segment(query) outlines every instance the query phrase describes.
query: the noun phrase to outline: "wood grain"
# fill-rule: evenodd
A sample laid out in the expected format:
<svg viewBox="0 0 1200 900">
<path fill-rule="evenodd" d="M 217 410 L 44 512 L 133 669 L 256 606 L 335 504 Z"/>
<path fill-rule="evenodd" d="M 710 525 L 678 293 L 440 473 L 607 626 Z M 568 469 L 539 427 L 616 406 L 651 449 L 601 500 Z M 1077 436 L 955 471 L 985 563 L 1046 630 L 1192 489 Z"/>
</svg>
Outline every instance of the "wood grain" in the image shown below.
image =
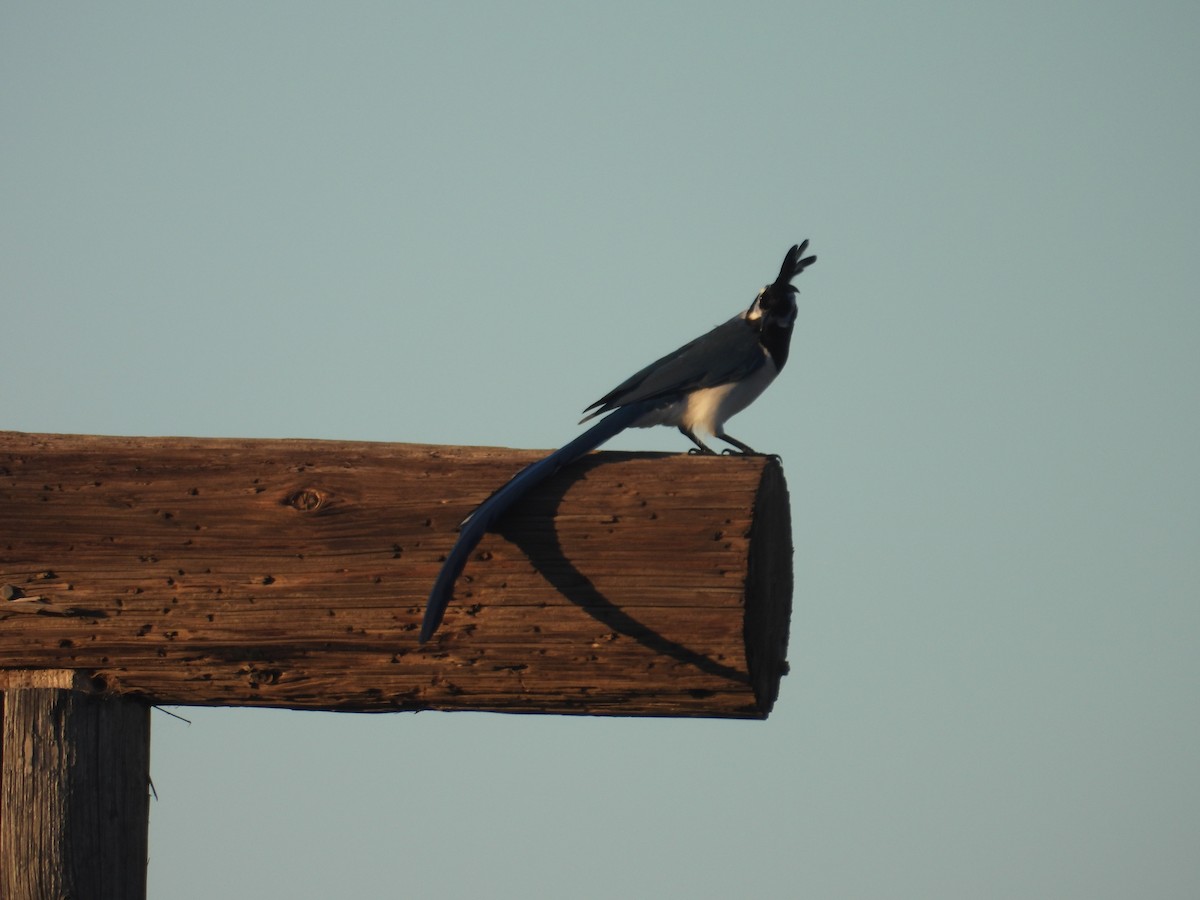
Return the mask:
<svg viewBox="0 0 1200 900">
<path fill-rule="evenodd" d="M 547 482 L 513 509 L 497 533 L 488 534 L 467 566 L 441 630 L 424 648 L 415 639 L 428 590 L 464 516 L 505 480 L 545 451 L 332 441 L 108 437 L 0 433 L 0 668 L 84 670 L 108 691 L 171 704 L 267 706 L 355 711 L 445 709 L 635 715 L 766 717 L 785 671 L 792 584 L 789 503 L 781 466 L 771 458 L 595 453 Z"/>
<path fill-rule="evenodd" d="M 126 900 L 145 896 L 148 842 L 150 726 L 148 705 L 135 700 L 102 696 L 80 690 L 38 688 L 6 689 L 3 694 L 0 739 L 0 895 L 8 900 L 69 897 L 78 900 Z"/>
</svg>

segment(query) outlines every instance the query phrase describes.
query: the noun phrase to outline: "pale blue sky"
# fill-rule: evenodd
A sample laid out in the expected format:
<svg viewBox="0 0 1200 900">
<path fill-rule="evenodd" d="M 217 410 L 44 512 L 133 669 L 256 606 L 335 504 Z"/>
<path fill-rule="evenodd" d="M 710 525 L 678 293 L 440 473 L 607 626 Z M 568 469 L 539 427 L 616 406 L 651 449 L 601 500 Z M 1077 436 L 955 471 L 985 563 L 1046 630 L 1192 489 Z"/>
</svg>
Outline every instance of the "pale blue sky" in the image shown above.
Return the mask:
<svg viewBox="0 0 1200 900">
<path fill-rule="evenodd" d="M 1200 232 L 1200 6 L 1194 3 L 299 4 L 1 4 L 0 9 L 0 427 L 25 431 L 325 438 L 552 447 L 575 435 L 579 410 L 639 367 L 745 307 L 791 243 L 809 237 L 821 261 L 805 275 L 789 368 L 731 432 L 783 457 L 794 511 L 796 590 L 788 677 L 768 723 L 509 717 L 475 714 L 369 716 L 186 709 L 191 725 L 154 713 L 150 897 L 447 897 L 1194 898 L 1200 890 L 1200 415 L 1200 310 L 1194 281 Z M 680 436 L 663 429 L 619 437 L 615 448 L 685 450 Z"/>
</svg>

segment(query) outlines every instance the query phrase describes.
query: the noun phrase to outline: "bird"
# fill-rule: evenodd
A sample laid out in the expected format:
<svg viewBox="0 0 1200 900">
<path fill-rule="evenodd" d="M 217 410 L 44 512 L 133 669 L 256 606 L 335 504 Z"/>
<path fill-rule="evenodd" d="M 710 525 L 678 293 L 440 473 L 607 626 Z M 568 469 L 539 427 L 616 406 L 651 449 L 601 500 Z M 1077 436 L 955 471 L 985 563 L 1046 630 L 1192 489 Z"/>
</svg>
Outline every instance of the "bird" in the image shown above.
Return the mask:
<svg viewBox="0 0 1200 900">
<path fill-rule="evenodd" d="M 452 598 L 455 583 L 475 547 L 490 528 L 528 491 L 626 429 L 663 425 L 675 427 L 694 444 L 689 453 L 716 454 L 699 434 L 711 436 L 731 445 L 739 454 L 756 455 L 758 451 L 724 431 L 727 420 L 750 405 L 775 379 L 786 363 L 797 311 L 796 296 L 799 290 L 790 282 L 817 260 L 815 255 L 805 256 L 808 239 L 788 249 L 776 280 L 762 288 L 745 311 L 645 367 L 584 409 L 582 424 L 602 415 L 600 421 L 548 456 L 525 467 L 478 506 L 461 524 L 456 542 L 444 560 L 428 598 L 418 642 L 424 645 L 437 629 Z"/>
</svg>

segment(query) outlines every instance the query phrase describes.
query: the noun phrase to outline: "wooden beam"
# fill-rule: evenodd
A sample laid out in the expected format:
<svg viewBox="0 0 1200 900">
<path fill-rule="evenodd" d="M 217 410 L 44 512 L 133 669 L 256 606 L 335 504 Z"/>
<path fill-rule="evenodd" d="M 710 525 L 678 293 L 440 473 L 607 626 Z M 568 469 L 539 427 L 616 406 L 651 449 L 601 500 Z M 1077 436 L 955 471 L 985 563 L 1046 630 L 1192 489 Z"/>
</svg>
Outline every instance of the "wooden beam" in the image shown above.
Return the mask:
<svg viewBox="0 0 1200 900">
<path fill-rule="evenodd" d="M 87 678 L 73 671 L 0 672 L 2 719 L 0 730 L 0 895 L 8 900 L 67 897 L 83 900 L 132 900 L 145 896 L 149 802 L 149 706 L 135 699 L 99 696 Z"/>
<path fill-rule="evenodd" d="M 781 467 L 774 458 L 597 453 L 556 476 L 519 504 L 467 565 L 441 631 L 423 648 L 416 639 L 426 595 L 464 515 L 541 451 L 324 441 L 98 437 L 0 432 L 0 668 L 66 668 L 85 671 L 108 691 L 167 704 L 236 705 L 362 711 L 449 709 L 604 714 L 766 717 L 784 672 L 791 599 L 790 509 Z"/>
</svg>

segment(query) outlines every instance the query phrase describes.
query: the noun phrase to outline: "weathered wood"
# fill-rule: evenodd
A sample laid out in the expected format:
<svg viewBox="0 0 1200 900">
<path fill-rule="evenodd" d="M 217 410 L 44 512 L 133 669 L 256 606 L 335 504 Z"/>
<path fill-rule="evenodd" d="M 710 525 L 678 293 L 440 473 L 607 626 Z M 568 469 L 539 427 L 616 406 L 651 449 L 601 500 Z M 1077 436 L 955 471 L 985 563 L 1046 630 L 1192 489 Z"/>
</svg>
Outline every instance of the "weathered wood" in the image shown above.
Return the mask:
<svg viewBox="0 0 1200 900">
<path fill-rule="evenodd" d="M 416 637 L 428 589 L 464 515 L 539 452 L 376 443 L 0 434 L 0 668 L 58 667 L 85 670 L 109 691 L 171 704 L 242 705 L 363 711 L 450 709 L 607 714 L 766 717 L 784 671 L 791 592 L 790 512 L 782 470 L 771 458 L 599 453 L 565 470 L 519 504 L 467 565 L 443 626 L 425 648 Z"/>
<path fill-rule="evenodd" d="M 66 671 L 6 673 L 0 741 L 0 896 L 10 900 L 35 900 L 70 897 L 74 900 L 133 900 L 145 896 L 149 801 L 149 706 L 140 700 L 97 695 L 78 673 Z M 76 689 L 9 686 L 29 683 L 72 684 Z"/>
</svg>

